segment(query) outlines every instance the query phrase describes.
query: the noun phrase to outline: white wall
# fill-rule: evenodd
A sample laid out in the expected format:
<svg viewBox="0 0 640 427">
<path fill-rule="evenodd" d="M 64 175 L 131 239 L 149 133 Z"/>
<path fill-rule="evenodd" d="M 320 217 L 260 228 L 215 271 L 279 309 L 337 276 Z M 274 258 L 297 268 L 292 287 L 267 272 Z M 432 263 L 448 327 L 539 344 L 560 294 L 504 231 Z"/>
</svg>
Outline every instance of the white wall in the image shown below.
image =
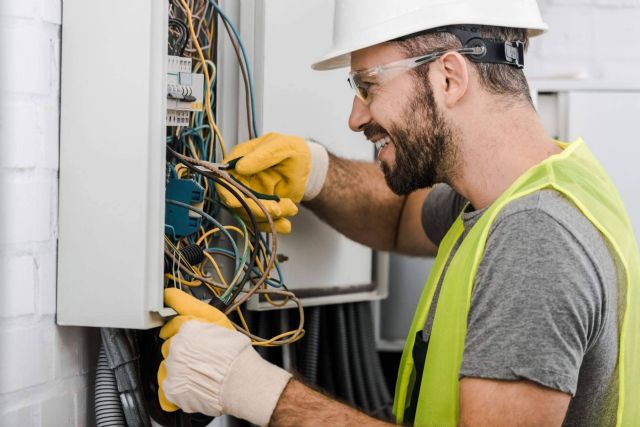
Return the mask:
<svg viewBox="0 0 640 427">
<path fill-rule="evenodd" d="M 528 76 L 532 78 L 541 77 L 557 77 L 580 75 L 590 79 L 623 82 L 629 80 L 637 80 L 639 75 L 638 68 L 640 64 L 640 48 L 635 40 L 635 36 L 640 20 L 640 0 L 538 0 L 544 18 L 551 29 L 547 34 L 533 40 L 525 63 Z"/>
<path fill-rule="evenodd" d="M 78 328 L 64 328 L 55 326 L 55 294 L 57 227 L 57 203 L 61 0 L 0 0 L 0 426 L 71 426 L 92 424 L 91 396 L 92 368 L 95 359 L 96 335 L 94 331 Z"/>
<path fill-rule="evenodd" d="M 95 359 L 96 335 L 93 330 L 55 327 L 55 270 L 56 266 L 58 141 L 61 0 L 0 0 L 0 426 L 68 426 L 92 424 L 91 369 Z M 552 29 L 548 35 L 533 41 L 527 65 L 531 77 L 584 74 L 592 78 L 617 81 L 637 79 L 640 66 L 640 51 L 634 38 L 635 28 L 640 19 L 640 0 L 539 0 L 544 15 Z"/>
</svg>

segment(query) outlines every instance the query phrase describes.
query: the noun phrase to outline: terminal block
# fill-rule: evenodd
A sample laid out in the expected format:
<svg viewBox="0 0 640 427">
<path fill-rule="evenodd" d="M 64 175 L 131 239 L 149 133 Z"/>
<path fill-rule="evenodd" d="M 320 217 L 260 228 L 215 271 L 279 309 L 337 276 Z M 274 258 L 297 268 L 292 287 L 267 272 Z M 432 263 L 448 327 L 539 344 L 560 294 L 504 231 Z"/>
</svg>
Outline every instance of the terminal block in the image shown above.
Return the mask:
<svg viewBox="0 0 640 427">
<path fill-rule="evenodd" d="M 165 229 L 166 234 L 175 238 L 181 238 L 195 233 L 200 227 L 202 220 L 201 216 L 186 207 L 170 202 L 173 201 L 192 206 L 201 209 L 204 201 L 204 189 L 195 181 L 191 179 L 182 179 L 169 176 L 166 186 Z"/>
</svg>

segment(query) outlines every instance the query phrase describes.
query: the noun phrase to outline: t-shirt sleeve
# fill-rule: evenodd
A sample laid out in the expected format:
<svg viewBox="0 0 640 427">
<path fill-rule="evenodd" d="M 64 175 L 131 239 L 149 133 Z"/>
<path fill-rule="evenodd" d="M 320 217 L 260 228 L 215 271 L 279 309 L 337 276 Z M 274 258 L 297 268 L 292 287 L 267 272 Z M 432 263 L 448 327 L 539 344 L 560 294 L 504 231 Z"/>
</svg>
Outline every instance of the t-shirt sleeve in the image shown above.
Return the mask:
<svg viewBox="0 0 640 427">
<path fill-rule="evenodd" d="M 495 224 L 488 239 L 484 257 L 479 267 L 468 316 L 468 328 L 460 377 L 474 377 L 505 380 L 530 380 L 547 387 L 575 395 L 581 363 L 590 343 L 594 342 L 601 326 L 599 313 L 603 310 L 602 288 L 596 268 L 585 250 L 570 232 L 545 212 L 537 210 L 527 210 L 507 216 Z"/>
<path fill-rule="evenodd" d="M 437 184 L 426 198 L 422 208 L 422 225 L 425 232 L 430 241 L 437 245 L 439 245 L 449 229 L 462 211 L 467 202 L 466 199 L 457 193 L 449 186 L 445 184 Z"/>
</svg>

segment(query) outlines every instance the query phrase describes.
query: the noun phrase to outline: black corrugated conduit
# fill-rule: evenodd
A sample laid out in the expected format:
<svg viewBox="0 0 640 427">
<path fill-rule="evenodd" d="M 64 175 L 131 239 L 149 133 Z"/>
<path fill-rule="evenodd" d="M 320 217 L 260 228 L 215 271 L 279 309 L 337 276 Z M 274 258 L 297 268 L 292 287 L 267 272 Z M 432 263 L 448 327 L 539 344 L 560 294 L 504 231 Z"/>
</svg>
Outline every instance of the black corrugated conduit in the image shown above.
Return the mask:
<svg viewBox="0 0 640 427">
<path fill-rule="evenodd" d="M 365 358 L 366 354 L 362 350 L 358 339 L 357 310 L 356 304 L 347 304 L 343 306 L 345 311 L 347 323 L 348 336 L 349 336 L 348 342 L 350 355 L 350 367 L 353 377 L 353 381 L 356 400 L 358 407 L 367 412 L 371 412 L 371 407 L 365 384 L 363 368 L 368 365 Z"/>
<path fill-rule="evenodd" d="M 320 307 L 310 307 L 305 310 L 306 317 L 305 326 L 305 349 L 303 367 L 303 374 L 306 380 L 313 384 L 317 383 L 318 366 L 320 339 Z"/>
<path fill-rule="evenodd" d="M 375 379 L 376 386 L 375 389 L 379 394 L 381 402 L 380 406 L 374 406 L 376 414 L 381 411 L 379 415 L 390 416 L 393 399 L 388 389 L 376 347 L 374 333 L 374 328 L 371 307 L 370 303 L 360 303 L 358 312 L 359 316 L 359 330 L 357 334 L 364 349 L 363 352 L 366 358 L 365 363 L 369 370 L 368 375 Z"/>
<path fill-rule="evenodd" d="M 355 405 L 355 401 L 352 380 L 352 374 L 349 363 L 349 358 L 348 341 L 350 337 L 348 336 L 346 320 L 345 316 L 344 305 L 335 306 L 336 338 L 337 347 L 335 351 L 337 357 L 336 370 L 338 376 L 337 381 L 337 388 L 340 393 L 349 404 Z"/>
</svg>

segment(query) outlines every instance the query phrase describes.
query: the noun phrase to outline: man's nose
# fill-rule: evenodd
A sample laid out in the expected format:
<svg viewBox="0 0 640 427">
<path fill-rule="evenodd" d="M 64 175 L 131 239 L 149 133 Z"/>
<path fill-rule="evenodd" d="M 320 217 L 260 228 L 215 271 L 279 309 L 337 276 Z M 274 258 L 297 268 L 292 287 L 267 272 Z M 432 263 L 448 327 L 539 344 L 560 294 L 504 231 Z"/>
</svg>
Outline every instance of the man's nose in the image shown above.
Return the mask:
<svg viewBox="0 0 640 427">
<path fill-rule="evenodd" d="M 363 130 L 364 126 L 371 122 L 371 117 L 369 109 L 367 105 L 360 99 L 356 96 L 354 96 L 354 102 L 353 100 L 352 110 L 349 119 L 349 126 L 351 130 L 355 132 L 359 132 Z"/>
</svg>

